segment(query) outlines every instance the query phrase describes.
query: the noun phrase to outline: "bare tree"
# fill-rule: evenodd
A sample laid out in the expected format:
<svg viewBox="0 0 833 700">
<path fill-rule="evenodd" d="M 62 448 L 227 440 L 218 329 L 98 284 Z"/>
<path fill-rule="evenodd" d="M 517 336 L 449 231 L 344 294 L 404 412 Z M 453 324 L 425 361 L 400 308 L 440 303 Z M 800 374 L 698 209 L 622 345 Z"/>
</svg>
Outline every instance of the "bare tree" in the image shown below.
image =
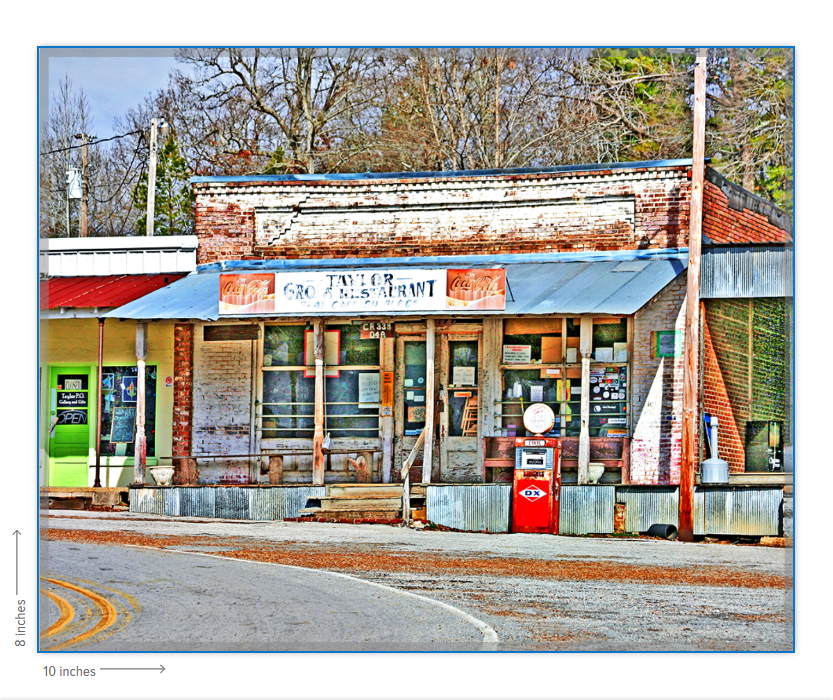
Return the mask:
<svg viewBox="0 0 833 700">
<path fill-rule="evenodd" d="M 362 112 L 373 109 L 378 65 L 376 53 L 367 49 L 250 49 L 224 48 L 220 49 L 187 49 L 180 53 L 179 59 L 192 70 L 194 78 L 180 74 L 178 78 L 194 99 L 192 106 L 198 107 L 207 117 L 215 110 L 228 113 L 243 111 L 263 115 L 272 129 L 267 138 L 278 132 L 279 142 L 270 144 L 273 155 L 280 148 L 285 154 L 284 168 L 314 174 L 319 168 L 330 169 L 344 158 L 339 148 L 350 139 L 344 128 L 360 121 Z M 260 132 L 241 139 L 239 134 L 219 135 L 227 140 L 261 138 Z"/>
</svg>

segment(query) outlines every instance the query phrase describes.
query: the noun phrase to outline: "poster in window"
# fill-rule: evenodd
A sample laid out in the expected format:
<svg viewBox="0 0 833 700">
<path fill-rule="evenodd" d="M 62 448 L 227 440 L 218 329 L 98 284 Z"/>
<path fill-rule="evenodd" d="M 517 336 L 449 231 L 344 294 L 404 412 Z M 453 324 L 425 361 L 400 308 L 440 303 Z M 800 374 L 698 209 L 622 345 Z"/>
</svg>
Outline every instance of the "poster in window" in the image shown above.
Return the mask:
<svg viewBox="0 0 833 700">
<path fill-rule="evenodd" d="M 122 379 L 121 388 L 122 394 L 121 403 L 136 403 L 136 398 L 138 394 L 138 379 L 137 375 L 130 376 L 125 374 Z"/>
<path fill-rule="evenodd" d="M 115 375 L 112 373 L 102 373 L 102 392 L 109 392 L 114 391 L 115 387 Z"/>
<path fill-rule="evenodd" d="M 379 407 L 380 389 L 380 375 L 377 373 L 362 373 L 358 375 L 359 405 L 359 409 L 371 409 Z"/>
<path fill-rule="evenodd" d="M 475 367 L 462 367 L 458 366 L 453 368 L 452 384 L 456 386 L 471 386 L 475 385 Z"/>
<path fill-rule="evenodd" d="M 531 345 L 503 345 L 503 364 L 531 364 Z"/>
</svg>

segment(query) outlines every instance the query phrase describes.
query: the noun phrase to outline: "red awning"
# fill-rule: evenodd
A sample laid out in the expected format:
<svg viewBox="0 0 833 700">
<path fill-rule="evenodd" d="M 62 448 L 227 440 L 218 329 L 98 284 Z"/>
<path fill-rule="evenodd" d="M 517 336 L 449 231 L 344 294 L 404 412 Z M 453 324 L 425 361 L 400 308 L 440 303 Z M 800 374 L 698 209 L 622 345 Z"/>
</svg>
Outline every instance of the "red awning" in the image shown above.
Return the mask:
<svg viewBox="0 0 833 700">
<path fill-rule="evenodd" d="M 71 308 L 91 308 L 116 307 L 126 304 L 181 278 L 184 274 L 157 274 L 153 275 L 125 275 L 103 276 L 58 277 L 40 282 L 40 309 Z"/>
</svg>

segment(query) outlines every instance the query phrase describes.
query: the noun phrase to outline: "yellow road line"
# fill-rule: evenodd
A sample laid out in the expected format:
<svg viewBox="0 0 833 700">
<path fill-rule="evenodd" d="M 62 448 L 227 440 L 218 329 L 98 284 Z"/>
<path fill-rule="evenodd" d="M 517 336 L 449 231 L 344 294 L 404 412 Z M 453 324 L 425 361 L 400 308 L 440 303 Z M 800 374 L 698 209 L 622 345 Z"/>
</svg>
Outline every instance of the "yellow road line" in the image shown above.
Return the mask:
<svg viewBox="0 0 833 700">
<path fill-rule="evenodd" d="M 69 577 L 78 582 L 97 586 L 100 588 L 107 590 L 120 596 L 126 599 L 137 613 L 142 611 L 142 606 L 134 596 L 123 591 L 92 581 L 73 577 Z"/>
<path fill-rule="evenodd" d="M 115 607 L 107 600 L 94 592 L 66 582 L 54 579 L 45 579 L 50 583 L 73 591 L 91 599 L 101 611 L 101 619 L 93 628 L 62 643 L 49 648 L 48 651 L 56 651 L 61 650 L 90 638 L 109 627 L 116 622 L 117 614 Z"/>
<path fill-rule="evenodd" d="M 74 618 L 74 610 L 67 600 L 45 589 L 41 589 L 41 592 L 50 598 L 58 606 L 60 613 L 59 619 L 44 632 L 39 636 L 46 637 L 55 635 Z"/>
</svg>

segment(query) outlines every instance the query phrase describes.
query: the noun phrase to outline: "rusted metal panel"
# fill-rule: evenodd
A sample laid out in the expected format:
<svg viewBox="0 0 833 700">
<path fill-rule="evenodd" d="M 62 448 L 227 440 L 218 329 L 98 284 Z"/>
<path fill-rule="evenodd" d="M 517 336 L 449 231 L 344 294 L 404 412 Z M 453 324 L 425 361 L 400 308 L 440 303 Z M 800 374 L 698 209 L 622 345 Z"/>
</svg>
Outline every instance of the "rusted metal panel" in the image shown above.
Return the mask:
<svg viewBox="0 0 833 700">
<path fill-rule="evenodd" d="M 130 512 L 165 515 L 165 498 L 163 489 L 145 488 L 130 489 L 129 496 L 129 507 Z"/>
<path fill-rule="evenodd" d="M 433 523 L 460 530 L 475 532 L 508 532 L 510 524 L 509 515 L 512 488 L 510 484 L 472 484 L 468 485 L 431 485 L 426 487 L 426 518 Z"/>
<path fill-rule="evenodd" d="M 705 493 L 705 526 L 706 534 L 720 535 L 775 536 L 779 534 L 780 517 L 784 494 L 780 488 L 745 488 L 741 489 L 719 488 L 709 488 Z"/>
<path fill-rule="evenodd" d="M 616 489 L 612 486 L 562 486 L 561 493 L 559 534 L 601 534 L 612 533 L 614 528 L 614 504 L 616 496 Z"/>
<path fill-rule="evenodd" d="M 196 487 L 185 487 L 180 489 L 180 516 L 203 517 L 215 517 L 215 496 L 216 488 Z"/>
<path fill-rule="evenodd" d="M 783 246 L 732 246 L 726 247 L 704 249 L 702 259 L 700 293 L 702 299 L 719 298 L 792 297 L 792 282 L 793 256 L 791 247 Z"/>
</svg>

